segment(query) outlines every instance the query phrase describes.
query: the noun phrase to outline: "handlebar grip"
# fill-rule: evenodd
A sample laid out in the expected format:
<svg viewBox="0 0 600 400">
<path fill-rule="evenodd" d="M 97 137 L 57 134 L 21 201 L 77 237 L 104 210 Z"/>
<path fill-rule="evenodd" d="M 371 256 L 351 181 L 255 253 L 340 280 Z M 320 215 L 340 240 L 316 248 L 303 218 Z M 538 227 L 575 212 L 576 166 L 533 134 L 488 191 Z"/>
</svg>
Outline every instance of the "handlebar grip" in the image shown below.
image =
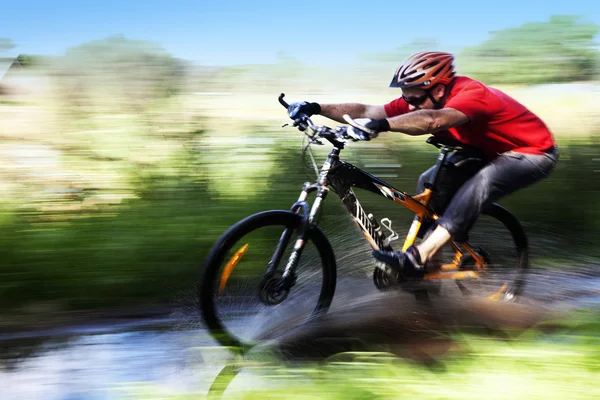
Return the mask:
<svg viewBox="0 0 600 400">
<path fill-rule="evenodd" d="M 281 93 L 278 99 L 281 105 L 287 109 L 289 106 L 289 104 L 282 98 L 286 95 L 283 93 Z"/>
</svg>

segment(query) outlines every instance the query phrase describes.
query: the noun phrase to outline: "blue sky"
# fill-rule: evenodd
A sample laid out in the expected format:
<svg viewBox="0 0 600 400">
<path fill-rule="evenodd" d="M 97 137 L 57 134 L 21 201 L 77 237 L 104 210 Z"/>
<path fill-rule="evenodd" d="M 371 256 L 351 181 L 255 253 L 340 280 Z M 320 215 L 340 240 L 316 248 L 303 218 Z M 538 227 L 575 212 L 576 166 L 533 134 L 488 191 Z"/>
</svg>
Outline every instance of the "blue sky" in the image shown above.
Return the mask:
<svg viewBox="0 0 600 400">
<path fill-rule="evenodd" d="M 474 1 L 470 0 L 420 1 L 322 1 L 262 0 L 130 1 L 88 1 L 76 0 L 34 1 L 6 1 L 1 10 L 0 37 L 10 37 L 17 46 L 11 53 L 48 54 L 62 54 L 69 48 L 84 42 L 118 34 L 131 38 L 157 42 L 175 56 L 209 65 L 226 64 L 267 63 L 275 61 L 277 52 L 283 51 L 307 63 L 314 64 L 354 61 L 359 54 L 390 52 L 416 38 L 432 38 L 438 40 L 442 50 L 477 44 L 489 37 L 487 32 L 518 26 L 526 22 L 541 22 L 556 14 L 578 14 L 600 25 L 600 0 L 541 1 L 533 0 Z"/>
</svg>

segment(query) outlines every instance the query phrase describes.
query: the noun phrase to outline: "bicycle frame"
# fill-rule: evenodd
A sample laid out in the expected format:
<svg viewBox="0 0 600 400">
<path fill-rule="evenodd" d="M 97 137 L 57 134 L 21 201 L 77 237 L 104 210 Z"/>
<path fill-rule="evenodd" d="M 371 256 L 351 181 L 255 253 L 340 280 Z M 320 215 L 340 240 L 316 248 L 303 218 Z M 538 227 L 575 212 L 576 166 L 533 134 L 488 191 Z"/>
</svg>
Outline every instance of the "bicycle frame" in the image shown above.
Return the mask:
<svg viewBox="0 0 600 400">
<path fill-rule="evenodd" d="M 369 218 L 369 214 L 364 210 L 354 192 L 353 187 L 369 191 L 389 199 L 407 208 L 416 214 L 402 247 L 403 252 L 414 243 L 424 218 L 429 217 L 434 221 L 438 219 L 438 215 L 428 207 L 441 167 L 452 148 L 444 146 L 441 150 L 436 162 L 436 168 L 433 180 L 423 192 L 413 196 L 396 189 L 391 185 L 353 165 L 339 159 L 340 149 L 336 147 L 332 149 L 322 167 L 317 182 L 313 184 L 305 183 L 297 202 L 292 207 L 292 211 L 297 212 L 304 208 L 305 215 L 308 208 L 306 200 L 310 192 L 318 192 L 306 220 L 306 227 L 312 224 L 317 225 L 322 203 L 325 199 L 331 187 L 341 199 L 345 207 L 362 232 L 372 249 L 389 251 L 393 250 L 390 244 L 386 243 L 384 235 L 379 231 L 376 218 Z M 456 253 L 452 262 L 441 266 L 440 271 L 427 274 L 425 279 L 454 279 L 475 278 L 479 276 L 476 271 L 470 270 L 444 274 L 444 272 L 458 270 L 463 252 L 461 247 L 472 256 L 475 262 L 476 270 L 485 270 L 485 260 L 466 243 L 457 243 L 451 240 L 451 245 Z M 288 276 L 293 269 L 297 257 L 292 255 L 285 269 L 284 276 Z M 304 242 L 304 232 L 302 232 L 295 248 L 300 252 Z M 287 245 L 287 240 L 281 240 L 280 244 Z"/>
</svg>

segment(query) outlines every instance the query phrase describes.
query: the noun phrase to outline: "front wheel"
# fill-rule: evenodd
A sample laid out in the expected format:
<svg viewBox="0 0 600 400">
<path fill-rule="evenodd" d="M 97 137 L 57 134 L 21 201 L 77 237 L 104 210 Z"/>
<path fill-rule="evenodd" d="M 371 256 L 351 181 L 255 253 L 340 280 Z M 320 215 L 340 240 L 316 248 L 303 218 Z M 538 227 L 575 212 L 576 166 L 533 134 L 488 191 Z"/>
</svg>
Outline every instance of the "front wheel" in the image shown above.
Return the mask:
<svg viewBox="0 0 600 400">
<path fill-rule="evenodd" d="M 199 303 L 201 314 L 210 334 L 221 344 L 239 352 L 246 352 L 256 341 L 275 336 L 279 330 L 299 325 L 326 312 L 331 304 L 336 285 L 336 271 L 335 258 L 329 242 L 318 227 L 313 227 L 306 232 L 303 249 L 292 277 L 283 280 L 283 270 L 295 246 L 303 224 L 303 216 L 287 211 L 268 211 L 250 216 L 231 227 L 216 243 L 206 259 L 198 286 Z M 284 244 L 279 262 L 273 269 L 268 267 L 285 231 L 290 234 Z"/>
</svg>

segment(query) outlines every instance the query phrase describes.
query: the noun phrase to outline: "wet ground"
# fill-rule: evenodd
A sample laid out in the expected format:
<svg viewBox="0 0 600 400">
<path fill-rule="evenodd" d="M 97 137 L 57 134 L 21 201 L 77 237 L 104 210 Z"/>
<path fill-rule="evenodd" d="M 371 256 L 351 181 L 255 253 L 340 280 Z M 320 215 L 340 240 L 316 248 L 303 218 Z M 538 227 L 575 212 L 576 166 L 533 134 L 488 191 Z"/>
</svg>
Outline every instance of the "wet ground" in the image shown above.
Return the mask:
<svg viewBox="0 0 600 400">
<path fill-rule="evenodd" d="M 32 332 L 0 333 L 0 383 L 2 400 L 44 399 L 49 400 L 101 399 L 143 398 L 145 393 L 192 393 L 205 394 L 220 370 L 231 357 L 228 351 L 216 345 L 199 323 L 193 307 L 177 307 L 170 315 L 159 318 L 68 326 Z M 511 309 L 522 315 L 538 306 L 559 313 L 582 308 L 600 309 L 600 275 L 596 268 L 585 268 L 576 273 L 535 272 L 531 275 L 524 304 L 520 309 Z M 366 305 L 377 305 L 377 293 L 369 280 L 343 279 L 338 284 L 338 289 L 331 313 L 334 317 L 351 311 L 357 326 L 361 326 L 361 309 L 372 319 L 372 308 L 366 312 Z M 456 302 L 453 294 L 446 294 L 449 308 L 456 314 L 467 315 L 466 311 L 471 312 L 471 322 L 496 318 L 496 324 L 516 318 L 506 308 L 473 314 L 474 308 L 460 300 Z M 242 374 L 232 384 L 231 390 L 250 389 L 262 383 Z M 383 319 L 389 312 L 389 302 L 381 304 L 379 311 Z M 401 304 L 412 304 L 410 297 L 404 297 Z M 342 324 L 352 324 L 346 318 L 340 318 Z"/>
</svg>

